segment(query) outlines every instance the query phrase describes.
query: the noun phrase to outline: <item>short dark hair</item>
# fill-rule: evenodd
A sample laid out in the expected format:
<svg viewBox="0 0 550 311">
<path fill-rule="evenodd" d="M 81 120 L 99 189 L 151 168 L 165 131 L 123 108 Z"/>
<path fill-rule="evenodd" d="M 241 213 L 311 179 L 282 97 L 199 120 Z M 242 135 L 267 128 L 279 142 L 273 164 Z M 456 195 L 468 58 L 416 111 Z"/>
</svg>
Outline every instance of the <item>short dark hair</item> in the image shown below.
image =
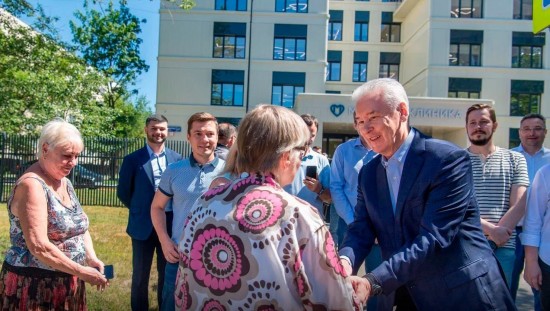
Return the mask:
<svg viewBox="0 0 550 311">
<path fill-rule="evenodd" d="M 302 114 L 301 117 L 307 125 L 308 127 L 312 125 L 313 123 L 318 129 L 318 121 L 316 117 L 310 114 Z"/>
<path fill-rule="evenodd" d="M 538 113 L 531 113 L 526 115 L 521 119 L 520 123 L 520 127 L 525 120 L 530 119 L 535 119 L 533 118 L 540 119 L 545 125 L 546 128 L 546 118 L 542 115 Z"/>
<path fill-rule="evenodd" d="M 150 122 L 168 122 L 167 118 L 164 115 L 160 114 L 154 114 L 147 117 L 145 124 L 147 127 Z"/>
<path fill-rule="evenodd" d="M 224 122 L 218 124 L 218 136 L 221 137 L 225 138 L 229 138 L 233 136 L 236 136 L 237 130 L 236 132 L 236 127 L 232 124 L 230 123 Z"/>
<path fill-rule="evenodd" d="M 489 112 L 491 121 L 494 123 L 496 122 L 496 114 L 494 109 L 491 105 L 483 103 L 477 103 L 479 104 L 474 104 L 468 108 L 466 115 L 466 123 L 468 122 L 468 118 L 469 114 L 473 111 L 487 109 Z"/>
<path fill-rule="evenodd" d="M 189 133 L 191 129 L 194 122 L 203 122 L 212 121 L 215 123 L 216 127 L 216 132 L 218 127 L 217 119 L 211 114 L 207 112 L 198 112 L 192 115 L 191 115 L 187 122 L 188 124 L 187 132 Z"/>
</svg>

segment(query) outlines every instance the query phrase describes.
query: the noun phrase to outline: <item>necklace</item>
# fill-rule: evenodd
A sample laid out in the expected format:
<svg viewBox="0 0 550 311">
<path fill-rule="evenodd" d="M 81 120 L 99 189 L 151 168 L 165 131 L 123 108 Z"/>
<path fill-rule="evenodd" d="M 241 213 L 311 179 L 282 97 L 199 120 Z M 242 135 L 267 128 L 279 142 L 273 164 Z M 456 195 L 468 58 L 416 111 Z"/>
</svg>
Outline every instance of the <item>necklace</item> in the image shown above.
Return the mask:
<svg viewBox="0 0 550 311">
<path fill-rule="evenodd" d="M 58 189 L 61 189 L 62 191 L 62 187 L 63 183 L 62 180 L 57 180 L 54 178 L 48 173 L 47 173 L 45 169 L 43 169 L 42 165 L 39 163 L 38 165 L 40 169 L 40 170 L 43 174 L 48 180 L 51 184 L 52 185 L 48 185 L 50 189 L 56 193 L 61 199 L 62 203 L 63 202 L 65 201 L 65 197 L 64 193 L 61 192 L 61 193 L 57 190 L 54 189 L 54 184 L 59 183 L 59 185 Z"/>
</svg>

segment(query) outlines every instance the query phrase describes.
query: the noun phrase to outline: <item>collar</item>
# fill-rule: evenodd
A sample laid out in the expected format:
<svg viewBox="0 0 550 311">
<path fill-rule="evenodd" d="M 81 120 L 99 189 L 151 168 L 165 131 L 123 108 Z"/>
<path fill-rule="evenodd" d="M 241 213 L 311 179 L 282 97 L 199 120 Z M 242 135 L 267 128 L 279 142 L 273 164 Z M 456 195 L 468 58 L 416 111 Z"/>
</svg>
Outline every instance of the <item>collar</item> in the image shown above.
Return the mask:
<svg viewBox="0 0 550 311">
<path fill-rule="evenodd" d="M 385 169 L 389 165 L 388 161 L 393 160 L 398 162 L 402 164 L 412 144 L 415 134 L 415 130 L 411 127 L 408 135 L 406 139 L 403 143 L 398 149 L 392 156 L 390 159 L 385 159 L 384 155 L 381 158 L 381 162 Z"/>
<path fill-rule="evenodd" d="M 517 151 L 521 152 L 522 153 L 528 154 L 523 147 L 521 143 L 520 143 L 518 147 L 517 146 Z M 544 146 L 540 148 L 535 154 L 535 155 L 539 154 L 543 153 L 542 154 L 546 153 L 546 151 L 544 147 Z"/>
<path fill-rule="evenodd" d="M 150 158 L 153 157 L 154 153 L 151 147 L 147 144 L 146 143 L 146 147 Z M 163 156 L 167 153 L 165 153 L 165 149 L 164 146 L 162 150 L 158 155 L 159 157 L 162 156 Z"/>
<path fill-rule="evenodd" d="M 189 161 L 191 166 L 194 167 L 201 167 L 207 165 L 212 165 L 216 167 L 218 165 L 219 159 L 216 155 L 213 160 L 204 164 L 201 164 L 197 162 L 192 153 L 191 153 L 189 157 Z"/>
<path fill-rule="evenodd" d="M 363 144 L 360 137 L 359 137 L 355 138 L 355 140 L 354 145 L 353 143 L 354 148 L 360 148 L 364 149 L 368 151 L 371 151 L 372 149 L 363 145 Z"/>
</svg>

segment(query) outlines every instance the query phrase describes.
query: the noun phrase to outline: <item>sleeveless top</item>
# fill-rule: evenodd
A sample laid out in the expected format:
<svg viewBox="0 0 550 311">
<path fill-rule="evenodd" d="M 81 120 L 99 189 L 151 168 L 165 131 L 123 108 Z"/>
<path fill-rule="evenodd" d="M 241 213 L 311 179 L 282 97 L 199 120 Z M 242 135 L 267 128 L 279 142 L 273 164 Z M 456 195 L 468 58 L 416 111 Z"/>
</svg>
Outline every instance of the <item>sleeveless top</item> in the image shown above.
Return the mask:
<svg viewBox="0 0 550 311">
<path fill-rule="evenodd" d="M 47 215 L 47 234 L 49 241 L 57 247 L 69 258 L 78 264 L 85 265 L 86 257 L 84 239 L 84 234 L 88 229 L 89 221 L 78 200 L 71 182 L 65 178 L 68 192 L 71 203 L 70 207 L 64 206 L 42 179 L 35 177 L 26 177 L 38 180 L 41 184 L 46 196 L 48 217 Z M 7 204 L 10 224 L 10 237 L 11 247 L 7 250 L 4 261 L 13 266 L 24 267 L 32 267 L 50 270 L 54 269 L 43 263 L 37 258 L 32 255 L 28 248 L 24 237 L 19 218 L 12 213 L 10 208 L 15 191 L 21 181 L 19 181 L 13 189 Z"/>
</svg>

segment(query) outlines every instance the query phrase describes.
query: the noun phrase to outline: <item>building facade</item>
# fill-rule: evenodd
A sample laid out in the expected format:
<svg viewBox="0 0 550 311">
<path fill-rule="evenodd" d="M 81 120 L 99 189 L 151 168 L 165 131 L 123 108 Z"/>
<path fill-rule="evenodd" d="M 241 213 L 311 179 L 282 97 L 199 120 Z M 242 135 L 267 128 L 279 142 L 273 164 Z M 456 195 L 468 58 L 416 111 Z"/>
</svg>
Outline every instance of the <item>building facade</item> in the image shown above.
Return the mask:
<svg viewBox="0 0 550 311">
<path fill-rule="evenodd" d="M 550 117 L 550 77 L 550 53 L 546 47 L 547 31 L 532 35 L 532 0 L 406 0 L 402 1 L 270 0 L 199 0 L 196 7 L 186 12 L 164 3 L 161 11 L 158 68 L 157 112 L 167 114 L 174 138 L 185 139 L 186 119 L 197 111 L 208 111 L 223 121 L 238 123 L 245 113 L 260 103 L 281 105 L 294 109 L 298 114 L 311 113 L 321 121 L 316 143 L 331 155 L 337 144 L 357 135 L 352 126 L 353 106 L 350 102 L 350 95 L 356 87 L 371 79 L 382 77 L 398 78 L 411 97 L 411 124 L 425 133 L 466 147 L 468 142 L 465 130 L 465 111 L 472 103 L 485 102 L 495 105 L 499 127 L 495 135 L 495 144 L 509 148 L 519 143 L 517 130 L 521 116 L 535 111 Z"/>
</svg>

